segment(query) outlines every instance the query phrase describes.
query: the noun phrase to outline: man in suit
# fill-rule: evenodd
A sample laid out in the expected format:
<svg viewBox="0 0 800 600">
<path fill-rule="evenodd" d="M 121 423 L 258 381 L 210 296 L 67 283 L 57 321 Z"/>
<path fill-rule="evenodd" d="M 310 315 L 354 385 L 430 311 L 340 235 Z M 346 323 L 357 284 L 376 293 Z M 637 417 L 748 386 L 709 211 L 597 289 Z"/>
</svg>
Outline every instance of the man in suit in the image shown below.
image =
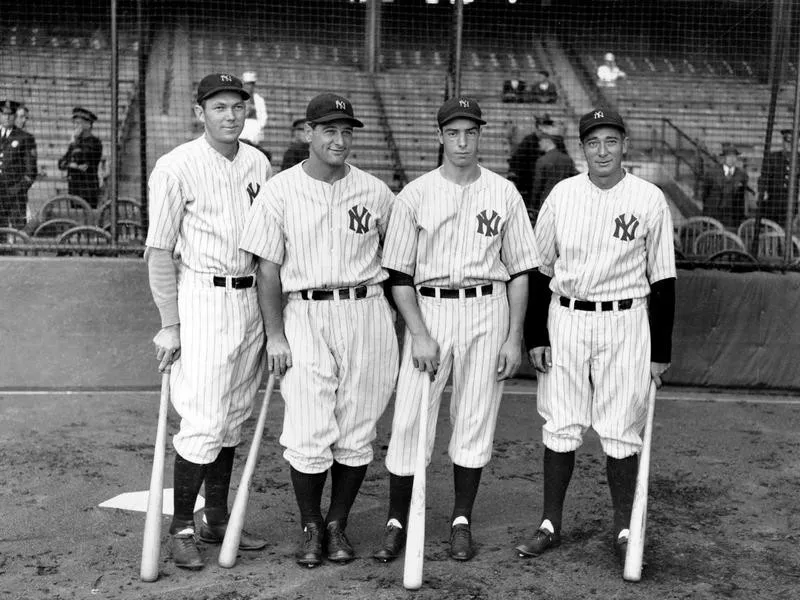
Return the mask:
<svg viewBox="0 0 800 600">
<path fill-rule="evenodd" d="M 572 158 L 566 153 L 562 135 L 558 132 L 551 133 L 544 129 L 539 132 L 539 146 L 543 154 L 536 162 L 534 175 L 531 205 L 529 205 L 529 212 L 537 213 L 545 199 L 556 184 L 562 180 L 577 174 Z"/>
<path fill-rule="evenodd" d="M 550 79 L 550 73 L 546 70 L 541 70 L 537 73 L 538 79 L 535 83 L 532 90 L 532 101 L 539 103 L 552 103 L 556 101 L 558 97 L 558 92 L 555 84 Z"/>
<path fill-rule="evenodd" d="M 783 142 L 782 150 L 770 153 L 764 157 L 759 185 L 763 193 L 763 198 L 759 207 L 760 216 L 774 221 L 782 225 L 786 219 L 788 190 L 790 168 L 792 137 L 792 129 L 782 129 L 781 133 Z M 798 186 L 795 186 L 795 195 L 798 191 Z M 800 175 L 800 167 L 797 172 Z M 800 176 L 797 182 L 800 183 Z"/>
<path fill-rule="evenodd" d="M 37 174 L 36 159 L 36 146 L 32 136 L 16 127 L 16 113 L 20 103 L 4 99 L 0 104 L 0 226 L 9 226 L 22 230 L 26 223 L 27 193 Z"/>
<path fill-rule="evenodd" d="M 702 192 L 703 210 L 704 215 L 717 219 L 727 227 L 736 228 L 745 218 L 745 194 L 747 187 L 748 177 L 745 171 L 736 164 L 739 154 L 737 148 L 731 144 L 723 144 L 721 155 L 723 159 L 723 165 L 713 164 L 703 180 Z"/>
<path fill-rule="evenodd" d="M 524 102 L 526 95 L 526 82 L 520 78 L 519 73 L 515 73 L 513 78 L 504 81 L 502 93 L 502 101 L 507 103 Z"/>
</svg>

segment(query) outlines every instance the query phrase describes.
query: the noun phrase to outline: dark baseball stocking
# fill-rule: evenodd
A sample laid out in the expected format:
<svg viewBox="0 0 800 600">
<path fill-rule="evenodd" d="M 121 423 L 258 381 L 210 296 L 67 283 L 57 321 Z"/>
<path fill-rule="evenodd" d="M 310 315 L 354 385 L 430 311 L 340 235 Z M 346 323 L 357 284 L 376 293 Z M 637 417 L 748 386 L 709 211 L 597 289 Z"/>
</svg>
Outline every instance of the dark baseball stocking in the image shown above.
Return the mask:
<svg viewBox="0 0 800 600">
<path fill-rule="evenodd" d="M 194 506 L 205 475 L 207 465 L 193 463 L 176 454 L 174 466 L 174 513 L 169 533 L 175 533 L 186 527 L 194 527 Z"/>
<path fill-rule="evenodd" d="M 545 448 L 543 465 L 544 477 L 544 504 L 542 521 L 549 519 L 553 525 L 556 533 L 560 533 L 562 521 L 563 508 L 567 489 L 574 469 L 575 459 L 575 451 L 562 453 Z"/>
<path fill-rule="evenodd" d="M 207 466 L 205 478 L 205 487 L 206 499 L 205 516 L 209 524 L 217 524 L 226 523 L 228 516 L 228 496 L 235 452 L 235 447 L 223 447 L 214 461 Z"/>
</svg>

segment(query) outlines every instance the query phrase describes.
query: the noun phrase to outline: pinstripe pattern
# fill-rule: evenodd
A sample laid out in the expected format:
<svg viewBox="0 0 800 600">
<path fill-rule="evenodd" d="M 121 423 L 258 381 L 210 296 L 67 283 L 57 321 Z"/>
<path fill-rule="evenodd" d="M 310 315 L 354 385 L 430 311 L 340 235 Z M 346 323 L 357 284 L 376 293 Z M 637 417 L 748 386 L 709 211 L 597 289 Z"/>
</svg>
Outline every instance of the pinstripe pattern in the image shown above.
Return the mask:
<svg viewBox="0 0 800 600">
<path fill-rule="evenodd" d="M 645 400 L 650 379 L 650 333 L 645 299 L 650 294 L 650 283 L 676 276 L 671 217 L 665 198 L 657 187 L 627 172 L 619 183 L 607 190 L 596 187 L 585 173 L 559 182 L 547 198 L 537 220 L 535 234 L 544 265 L 541 270 L 553 277 L 550 286 L 554 293 L 548 316 L 553 365 L 550 371 L 539 375 L 538 410 L 546 422 L 543 428 L 543 440 L 546 446 L 557 452 L 568 452 L 578 447 L 587 428 L 591 426 L 598 432 L 605 452 L 615 458 L 624 458 L 638 452 L 641 445 L 640 431 L 644 421 Z M 582 311 L 560 306 L 558 296 L 597 302 L 633 298 L 632 309 L 603 312 Z"/>
<path fill-rule="evenodd" d="M 445 179 L 438 169 L 425 174 L 406 186 L 399 194 L 385 245 L 383 263 L 384 267 L 414 275 L 415 284 L 455 288 L 472 286 L 489 281 L 508 281 L 509 275 L 532 269 L 538 264 L 533 233 L 522 198 L 509 181 L 481 167 L 479 179 L 469 185 L 461 186 Z M 499 235 L 487 235 L 479 231 L 478 215 L 485 210 L 489 217 L 494 211 L 499 217 Z"/>
<path fill-rule="evenodd" d="M 606 191 L 594 185 L 585 173 L 559 182 L 545 201 L 536 223 L 536 238 L 545 268 L 543 272 L 553 277 L 550 288 L 557 294 L 582 300 L 599 301 L 639 298 L 649 295 L 650 283 L 676 276 L 674 257 L 673 228 L 670 212 L 662 192 L 652 184 L 628 173 L 617 185 Z M 617 231 L 616 219 L 624 214 L 626 224 L 632 216 L 636 216 L 635 238 L 623 241 L 624 231 Z"/>
<path fill-rule="evenodd" d="M 261 376 L 264 336 L 255 288 L 236 290 L 214 287 L 211 279 L 213 275 L 239 276 L 253 274 L 256 266 L 253 257 L 238 249 L 239 235 L 251 202 L 248 184 L 253 191 L 262 188 L 271 174 L 271 167 L 262 152 L 241 143 L 232 162 L 212 148 L 203 136 L 176 148 L 158 160 L 150 178 L 148 246 L 171 251 L 179 262 L 178 309 L 180 319 L 181 357 L 174 363 L 171 375 L 172 402 L 181 418 L 180 431 L 172 438 L 176 451 L 187 460 L 202 464 L 212 463 L 223 446 L 234 446 L 239 443 L 242 423 L 248 418 Z"/>
<path fill-rule="evenodd" d="M 395 197 L 383 182 L 351 165 L 346 176 L 330 184 L 308 176 L 301 163 L 272 178 L 253 205 L 241 240 L 241 247 L 254 255 L 281 265 L 281 285 L 290 297 L 284 311 L 284 332 L 292 354 L 292 365 L 284 376 L 281 387 L 286 407 L 281 444 L 285 446 L 284 457 L 302 473 L 319 473 L 329 468 L 333 460 L 349 466 L 361 466 L 372 461 L 376 422 L 386 408 L 398 375 L 398 347 L 391 310 L 379 284 L 389 276 L 380 264 L 382 243 Z M 368 297 L 357 300 L 301 300 L 296 293 L 301 290 L 350 287 L 369 284 Z"/>
<path fill-rule="evenodd" d="M 242 143 L 234 160 L 230 161 L 214 150 L 203 136 L 178 147 L 158 160 L 149 180 L 150 222 L 146 245 L 173 251 L 175 258 L 195 272 L 238 276 L 250 274 L 256 270 L 253 257 L 239 249 L 239 240 L 251 202 L 246 186 L 251 183 L 263 187 L 271 174 L 271 167 L 262 152 Z"/>
<path fill-rule="evenodd" d="M 494 434 L 504 383 L 496 381 L 496 357 L 508 334 L 509 309 L 504 287 L 500 287 L 490 296 L 471 299 L 440 299 L 418 296 L 419 304 L 427 329 L 440 346 L 440 364 L 435 381 L 432 385 L 428 424 L 427 462 L 431 456 L 442 393 L 452 370 L 453 388 L 449 407 L 451 431 L 448 453 L 454 463 L 467 468 L 477 468 L 486 465 L 490 460 Z M 389 448 L 386 459 L 387 470 L 398 475 L 413 475 L 416 453 L 419 416 L 418 412 L 424 373 L 414 368 L 412 364 L 410 334 L 406 331 L 402 364 L 398 381 L 396 402 Z"/>
<path fill-rule="evenodd" d="M 277 175 L 268 182 L 258 200 L 254 203 L 242 236 L 241 248 L 262 258 L 281 265 L 281 281 L 285 292 L 378 283 L 387 278 L 387 272 L 381 268 L 381 247 L 394 201 L 394 195 L 383 182 L 351 165 L 346 176 L 332 184 L 317 180 L 306 174 L 301 163 Z M 354 206 L 359 214 L 366 208 L 370 217 L 362 217 L 368 229 L 358 234 L 359 226 L 349 214 Z"/>
</svg>

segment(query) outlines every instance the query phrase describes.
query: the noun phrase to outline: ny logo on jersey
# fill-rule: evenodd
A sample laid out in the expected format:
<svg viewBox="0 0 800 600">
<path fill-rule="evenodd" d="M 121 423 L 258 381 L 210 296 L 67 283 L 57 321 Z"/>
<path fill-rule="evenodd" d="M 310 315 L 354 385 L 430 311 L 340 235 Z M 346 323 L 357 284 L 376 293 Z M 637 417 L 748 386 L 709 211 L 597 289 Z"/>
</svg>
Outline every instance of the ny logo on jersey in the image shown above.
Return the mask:
<svg viewBox="0 0 800 600">
<path fill-rule="evenodd" d="M 246 188 L 250 201 L 251 206 L 255 198 L 259 192 L 261 187 L 259 183 L 254 185 L 251 181 Z"/>
<path fill-rule="evenodd" d="M 350 219 L 349 224 L 349 228 L 357 234 L 363 234 L 368 232 L 370 223 L 371 214 L 366 207 L 356 205 L 350 208 L 348 212 Z"/>
<path fill-rule="evenodd" d="M 631 241 L 635 239 L 635 235 L 639 224 L 639 221 L 635 215 L 631 215 L 629 219 L 626 222 L 626 216 L 624 213 L 615 218 L 615 230 L 613 237 L 620 239 L 622 241 Z"/>
<path fill-rule="evenodd" d="M 342 111 L 346 110 L 346 106 L 345 102 L 338 100 L 335 101 L 335 106 L 337 110 L 342 110 Z"/>
<path fill-rule="evenodd" d="M 476 215 L 478 223 L 477 229 L 477 233 L 488 237 L 492 237 L 498 234 L 500 223 L 500 216 L 493 209 L 489 215 L 485 209 Z"/>
</svg>

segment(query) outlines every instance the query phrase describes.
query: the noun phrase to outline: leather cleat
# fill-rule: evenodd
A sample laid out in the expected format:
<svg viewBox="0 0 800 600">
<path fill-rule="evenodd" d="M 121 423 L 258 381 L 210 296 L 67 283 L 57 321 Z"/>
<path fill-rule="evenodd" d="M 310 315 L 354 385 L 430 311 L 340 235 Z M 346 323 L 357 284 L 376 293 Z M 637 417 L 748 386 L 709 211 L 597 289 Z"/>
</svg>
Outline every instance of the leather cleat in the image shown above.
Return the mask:
<svg viewBox="0 0 800 600">
<path fill-rule="evenodd" d="M 344 527 L 344 523 L 340 521 L 332 521 L 326 526 L 325 545 L 328 560 L 339 563 L 346 563 L 352 561 L 355 557 L 354 550 L 345 533 Z"/>
<path fill-rule="evenodd" d="M 536 532 L 534 538 L 528 543 L 517 545 L 516 550 L 519 557 L 527 558 L 537 556 L 541 554 L 548 549 L 557 547 L 561 543 L 561 539 L 559 533 L 551 533 L 546 529 L 539 528 Z"/>
<path fill-rule="evenodd" d="M 193 570 L 198 570 L 204 568 L 204 563 L 197 546 L 193 530 L 185 529 L 183 531 L 173 534 L 171 547 L 173 561 L 177 567 Z"/>
<path fill-rule="evenodd" d="M 322 563 L 322 544 L 323 532 L 321 523 L 307 523 L 304 527 L 304 539 L 302 544 L 295 555 L 296 562 L 300 565 L 312 568 L 317 566 Z"/>
<path fill-rule="evenodd" d="M 373 558 L 379 561 L 386 563 L 395 560 L 401 553 L 405 544 L 405 540 L 406 536 L 405 529 L 391 525 L 387 525 L 384 532 L 382 547 L 373 554 Z"/>
<path fill-rule="evenodd" d="M 450 542 L 451 547 L 450 552 L 451 558 L 461 561 L 466 561 L 471 559 L 475 553 L 472 541 L 470 524 L 459 524 L 452 527 L 451 531 Z"/>
<path fill-rule="evenodd" d="M 198 536 L 200 541 L 211 544 L 222 544 L 227 527 L 227 523 L 215 524 L 211 524 L 203 522 L 201 525 Z M 238 546 L 240 550 L 250 551 L 263 549 L 267 544 L 266 540 L 254 536 L 242 529 Z"/>
</svg>

